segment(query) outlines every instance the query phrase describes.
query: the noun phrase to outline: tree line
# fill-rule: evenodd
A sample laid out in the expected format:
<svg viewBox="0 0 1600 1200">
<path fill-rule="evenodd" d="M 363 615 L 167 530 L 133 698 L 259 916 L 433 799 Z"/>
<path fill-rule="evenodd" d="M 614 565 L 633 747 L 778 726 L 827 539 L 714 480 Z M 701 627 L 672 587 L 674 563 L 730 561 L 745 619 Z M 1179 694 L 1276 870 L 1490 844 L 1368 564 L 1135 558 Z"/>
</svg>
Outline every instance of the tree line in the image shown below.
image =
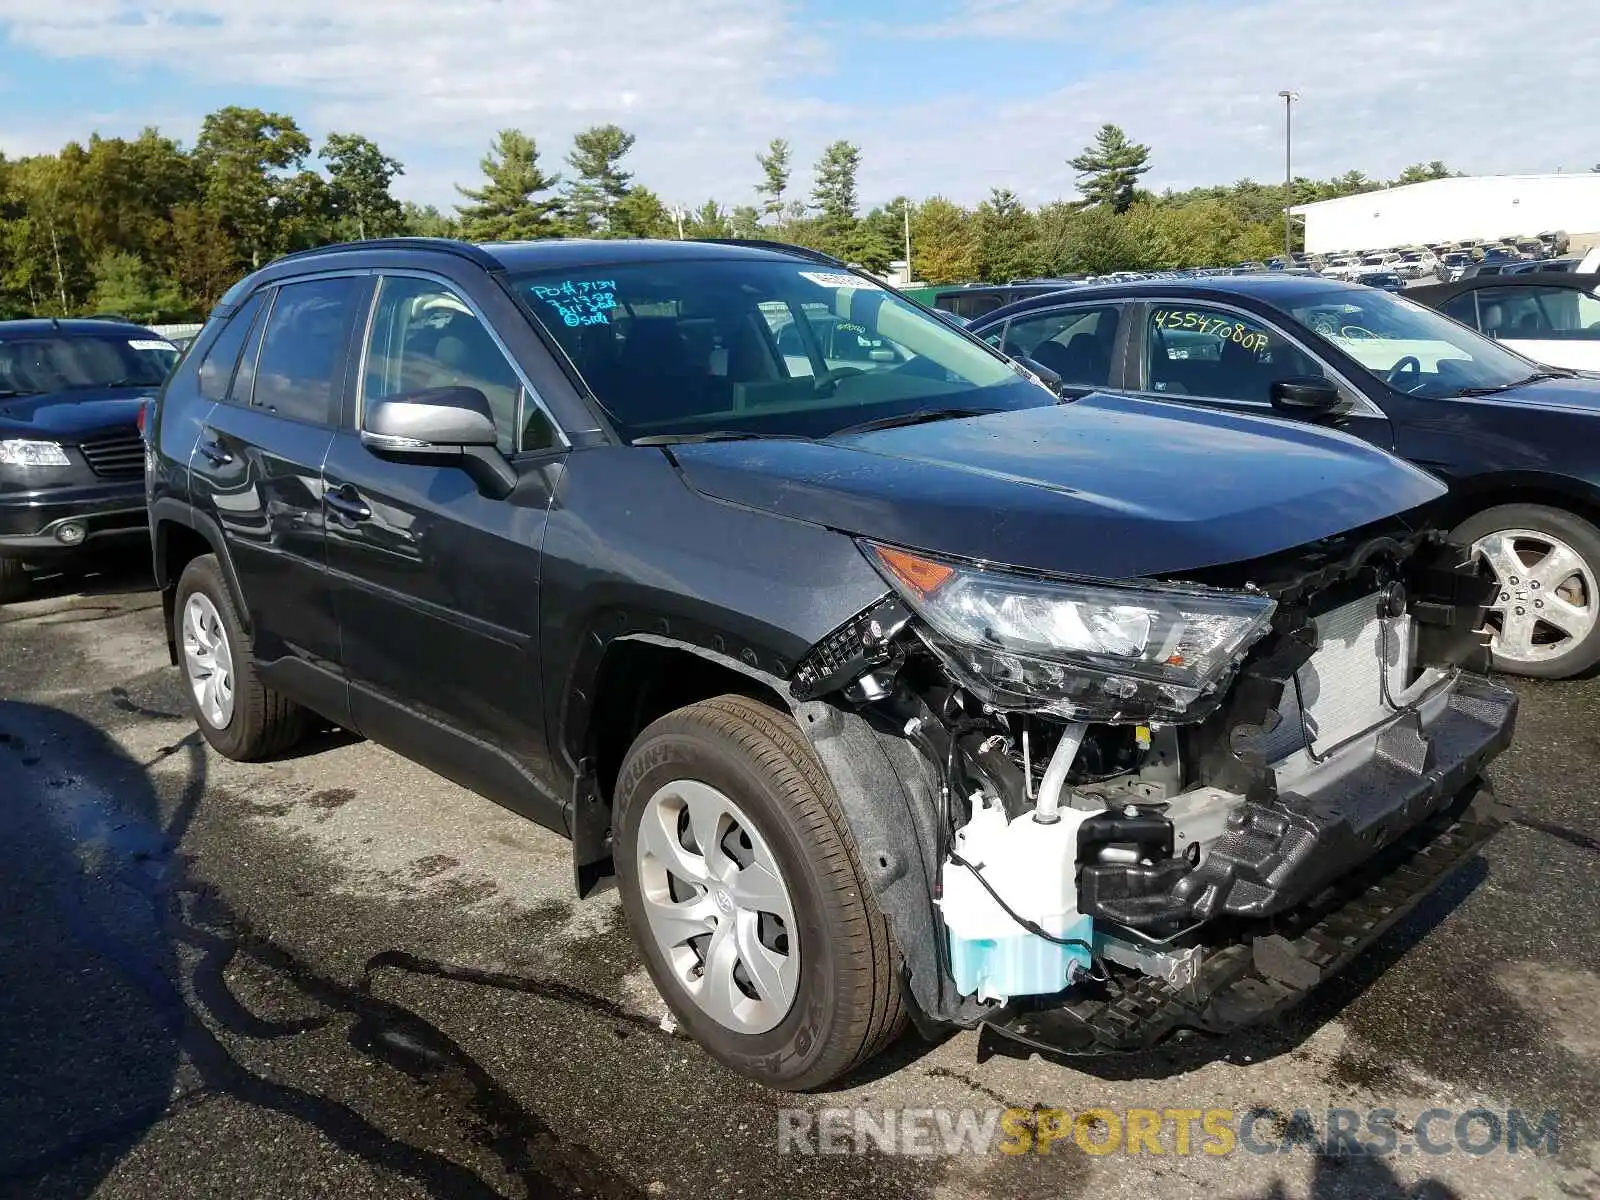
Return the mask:
<svg viewBox="0 0 1600 1200">
<path fill-rule="evenodd" d="M 317 147 L 289 115 L 231 105 L 207 116 L 192 148 L 149 128 L 131 139 L 94 136 L 50 154 L 0 160 L 0 317 L 115 313 L 149 323 L 201 318 L 235 279 L 281 254 L 332 242 L 404 234 L 488 240 L 558 237 L 767 237 L 821 250 L 879 272 L 902 256 L 908 220 L 915 276 L 928 283 L 1209 265 L 1268 257 L 1282 248 L 1284 206 L 1450 175 L 1443 162 L 1417 164 L 1387 183 L 1353 171 L 1332 179 L 1266 185 L 1247 179 L 1228 185 L 1153 194 L 1140 185 L 1150 166 L 1150 151 L 1110 124 L 1070 164 L 1078 174 L 1078 197 L 1031 208 L 1004 187 L 970 208 L 942 196 L 897 199 L 863 212 L 858 193 L 861 149 L 846 139 L 827 145 L 814 167 L 811 190 L 799 195 L 792 186 L 793 150 L 779 138 L 754 157 L 750 200 L 730 205 L 712 197 L 693 209 L 673 209 L 626 166 L 636 136 L 610 123 L 578 132 L 557 171 L 544 167 L 535 137 L 516 129 L 500 130 L 480 163 L 481 181 L 462 187 L 451 211 L 396 200 L 391 190 L 404 165 L 359 133 L 332 133 Z"/>
</svg>

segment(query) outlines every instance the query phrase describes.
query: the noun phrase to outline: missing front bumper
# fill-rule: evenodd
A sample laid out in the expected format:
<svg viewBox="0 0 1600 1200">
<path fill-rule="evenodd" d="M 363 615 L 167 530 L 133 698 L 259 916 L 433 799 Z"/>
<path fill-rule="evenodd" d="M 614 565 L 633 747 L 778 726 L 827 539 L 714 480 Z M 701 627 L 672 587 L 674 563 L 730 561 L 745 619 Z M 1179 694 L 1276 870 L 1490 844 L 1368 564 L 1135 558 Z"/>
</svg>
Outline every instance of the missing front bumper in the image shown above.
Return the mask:
<svg viewBox="0 0 1600 1200">
<path fill-rule="evenodd" d="M 1075 988 L 1070 999 L 1055 997 L 1019 1001 L 985 1022 L 999 1034 L 1041 1052 L 1074 1055 L 1143 1051 L 1186 1031 L 1221 1035 L 1248 1026 L 1296 1004 L 1321 983 L 1341 971 L 1476 855 L 1480 847 L 1504 824 L 1508 814 L 1485 785 L 1473 781 L 1447 808 L 1323 891 L 1313 902 L 1267 922 L 1242 922 L 1236 940 L 1206 948 L 1191 983 L 1180 988 L 1146 975 L 1120 976 L 1106 984 Z"/>
</svg>

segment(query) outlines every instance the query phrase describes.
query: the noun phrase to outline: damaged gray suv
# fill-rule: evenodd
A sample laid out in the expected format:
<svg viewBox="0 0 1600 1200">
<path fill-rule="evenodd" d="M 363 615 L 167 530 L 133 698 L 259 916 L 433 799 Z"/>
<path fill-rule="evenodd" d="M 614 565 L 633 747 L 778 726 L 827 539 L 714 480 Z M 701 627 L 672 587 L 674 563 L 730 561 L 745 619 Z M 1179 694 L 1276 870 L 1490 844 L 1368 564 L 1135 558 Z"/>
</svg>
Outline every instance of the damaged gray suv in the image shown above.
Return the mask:
<svg viewBox="0 0 1600 1200">
<path fill-rule="evenodd" d="M 405 238 L 323 249 L 274 262 L 230 291 L 166 388 L 148 425 L 150 516 L 172 647 L 202 733 L 218 751 L 241 760 L 286 752 L 315 714 L 389 746 L 571 838 L 579 892 L 615 884 L 649 973 L 682 1027 L 724 1064 L 777 1088 L 817 1088 L 861 1065 L 913 1019 L 924 1030 L 987 1025 L 1031 1047 L 1110 1052 L 1235 1028 L 1292 1003 L 1358 953 L 1475 852 L 1503 819 L 1480 777 L 1511 736 L 1515 698 L 1482 677 L 1484 612 L 1494 583 L 1426 523 L 1442 484 L 1370 445 L 1326 429 L 1098 393 L 1066 403 L 1032 371 L 843 264 L 780 245 L 578 241 L 478 246 Z"/>
</svg>

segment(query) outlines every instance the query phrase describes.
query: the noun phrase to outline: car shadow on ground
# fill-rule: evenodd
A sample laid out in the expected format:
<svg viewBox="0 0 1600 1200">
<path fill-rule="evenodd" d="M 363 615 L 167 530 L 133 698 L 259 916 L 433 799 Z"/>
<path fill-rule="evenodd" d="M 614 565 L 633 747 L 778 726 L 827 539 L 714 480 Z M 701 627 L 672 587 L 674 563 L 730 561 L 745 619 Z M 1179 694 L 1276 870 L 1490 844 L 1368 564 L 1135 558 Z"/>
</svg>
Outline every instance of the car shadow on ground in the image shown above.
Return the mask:
<svg viewBox="0 0 1600 1200">
<path fill-rule="evenodd" d="M 182 1000 L 174 984 L 176 950 L 161 921 L 162 896 L 172 865 L 172 842 L 145 772 L 96 728 L 56 710 L 3 701 L 0 711 L 0 927 L 0 956 L 7 984 L 0 991 L 0 1079 L 0 1190 L 28 1180 L 19 1194 L 33 1195 L 48 1182 L 52 1195 L 85 1196 L 168 1107 L 174 1090 L 184 1018 Z"/>
<path fill-rule="evenodd" d="M 47 565 L 30 570 L 27 601 L 57 599 L 75 596 L 94 597 L 132 594 L 153 591 L 155 587 L 152 559 L 148 546 L 122 548 L 63 566 Z"/>
<path fill-rule="evenodd" d="M 377 955 L 363 979 L 348 983 L 322 974 L 288 948 L 251 930 L 216 888 L 189 878 L 181 844 L 208 790 L 207 753 L 198 735 L 163 748 L 151 763 L 136 762 L 98 728 L 56 708 L 0 700 L 0 959 L 7 967 L 0 996 L 0 1198 L 90 1196 L 156 1125 L 208 1100 L 227 1099 L 301 1122 L 346 1153 L 440 1195 L 487 1198 L 503 1194 L 477 1171 L 428 1145 L 393 1136 L 339 1095 L 270 1078 L 241 1059 L 240 1047 L 339 1034 L 347 1055 L 395 1068 L 430 1098 L 456 1093 L 472 1128 L 495 1132 L 484 1142 L 500 1175 L 527 1194 L 629 1197 L 640 1194 L 587 1148 L 566 1143 L 447 1034 L 404 1006 L 372 994 L 370 976 L 379 966 L 410 968 L 422 974 L 459 975 L 394 953 Z M 309 1016 L 274 1021 L 255 1015 L 235 996 L 227 974 L 238 964 L 273 975 L 317 1011 Z M 154 787 L 150 767 L 183 755 L 178 789 Z M 556 985 L 516 979 L 516 989 L 572 1000 Z"/>
</svg>

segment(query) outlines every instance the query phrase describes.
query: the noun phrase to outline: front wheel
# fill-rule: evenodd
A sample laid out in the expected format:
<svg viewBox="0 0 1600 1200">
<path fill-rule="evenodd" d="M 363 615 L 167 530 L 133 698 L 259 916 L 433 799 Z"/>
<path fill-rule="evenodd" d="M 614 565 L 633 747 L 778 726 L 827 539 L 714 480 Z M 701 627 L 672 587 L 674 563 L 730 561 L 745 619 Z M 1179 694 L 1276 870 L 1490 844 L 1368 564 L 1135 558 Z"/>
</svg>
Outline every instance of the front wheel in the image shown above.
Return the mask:
<svg viewBox="0 0 1600 1200">
<path fill-rule="evenodd" d="M 875 1055 L 902 1029 L 904 1013 L 889 930 L 864 880 L 836 793 L 790 717 L 744 696 L 727 695 L 679 709 L 652 724 L 635 740 L 616 785 L 617 868 L 624 910 L 651 977 L 680 1025 L 720 1062 L 771 1087 L 794 1091 L 820 1087 Z"/>
<path fill-rule="evenodd" d="M 1588 521 L 1568 511 L 1540 505 L 1512 504 L 1489 509 L 1464 521 L 1453 533 L 1453 539 L 1470 546 L 1492 569 L 1500 587 L 1491 603 L 1488 629 L 1495 668 L 1508 673 L 1548 679 L 1563 679 L 1585 672 L 1600 662 L 1600 531 Z"/>
</svg>

